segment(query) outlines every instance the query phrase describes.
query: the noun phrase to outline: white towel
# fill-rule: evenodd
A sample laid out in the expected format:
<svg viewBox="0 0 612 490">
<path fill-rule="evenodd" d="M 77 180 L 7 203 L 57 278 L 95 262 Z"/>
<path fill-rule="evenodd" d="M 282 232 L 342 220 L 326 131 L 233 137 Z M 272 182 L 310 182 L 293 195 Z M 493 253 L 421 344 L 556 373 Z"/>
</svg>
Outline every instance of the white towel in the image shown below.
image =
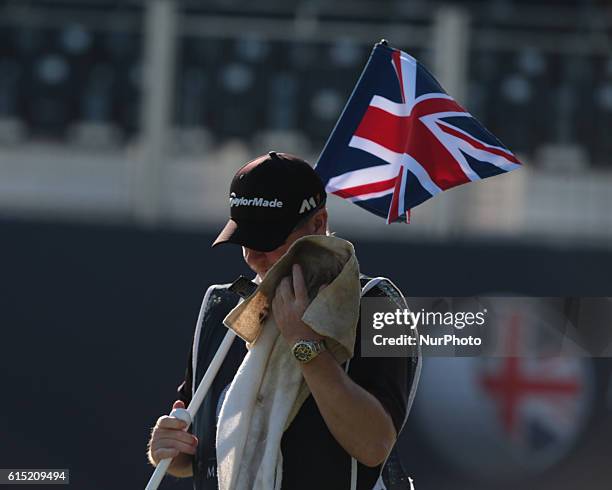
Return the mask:
<svg viewBox="0 0 612 490">
<path fill-rule="evenodd" d="M 282 435 L 309 394 L 298 364 L 290 351 L 290 347 L 280 335 L 271 314 L 260 324 L 261 312 L 271 300 L 276 287 L 282 278 L 290 274 L 293 262 L 301 265 L 310 296 L 314 298 L 302 317 L 303 321 L 320 334 L 326 337 L 328 349 L 340 363 L 352 358 L 359 311 L 360 294 L 359 267 L 351 243 L 336 237 L 324 236 L 308 236 L 298 240 L 268 273 L 254 294 L 229 313 L 224 322 L 246 341 L 249 350 L 230 385 L 220 412 L 216 436 L 219 490 L 264 490 L 279 489 L 282 481 L 282 457 L 280 446 Z M 317 293 L 321 283 L 329 283 L 328 287 Z"/>
</svg>

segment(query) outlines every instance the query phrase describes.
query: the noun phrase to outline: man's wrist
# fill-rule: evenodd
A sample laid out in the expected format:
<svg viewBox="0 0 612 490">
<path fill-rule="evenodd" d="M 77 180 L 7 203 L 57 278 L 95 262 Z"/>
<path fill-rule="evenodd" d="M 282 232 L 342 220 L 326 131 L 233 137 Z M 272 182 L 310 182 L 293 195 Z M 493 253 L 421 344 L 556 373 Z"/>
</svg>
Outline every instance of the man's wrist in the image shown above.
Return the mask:
<svg viewBox="0 0 612 490">
<path fill-rule="evenodd" d="M 322 370 L 328 373 L 331 366 L 337 366 L 338 364 L 335 358 L 329 351 L 330 350 L 325 349 L 308 362 L 304 363 L 300 362 L 297 363 L 304 374 L 309 373 L 318 372 Z"/>
<path fill-rule="evenodd" d="M 291 348 L 300 340 L 315 341 L 320 341 L 325 339 L 325 337 L 320 335 L 316 332 L 304 322 L 300 321 L 300 323 L 292 328 L 289 333 L 285 328 L 284 333 L 285 333 L 284 337 Z"/>
<path fill-rule="evenodd" d="M 299 341 L 312 341 L 317 342 L 322 341 L 326 338 L 322 336 L 313 331 L 302 334 L 293 335 L 288 341 L 291 348 Z"/>
</svg>

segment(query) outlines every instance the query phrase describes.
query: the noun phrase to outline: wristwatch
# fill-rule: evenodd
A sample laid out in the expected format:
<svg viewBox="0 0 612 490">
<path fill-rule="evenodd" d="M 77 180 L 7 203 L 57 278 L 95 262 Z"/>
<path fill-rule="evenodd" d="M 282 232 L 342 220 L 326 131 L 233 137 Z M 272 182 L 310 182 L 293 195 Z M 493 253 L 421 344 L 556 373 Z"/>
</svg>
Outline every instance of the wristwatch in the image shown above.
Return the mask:
<svg viewBox="0 0 612 490">
<path fill-rule="evenodd" d="M 324 340 L 302 340 L 297 341 L 292 348 L 292 352 L 297 360 L 302 363 L 308 363 L 313 359 L 319 354 L 326 349 L 325 345 Z"/>
</svg>

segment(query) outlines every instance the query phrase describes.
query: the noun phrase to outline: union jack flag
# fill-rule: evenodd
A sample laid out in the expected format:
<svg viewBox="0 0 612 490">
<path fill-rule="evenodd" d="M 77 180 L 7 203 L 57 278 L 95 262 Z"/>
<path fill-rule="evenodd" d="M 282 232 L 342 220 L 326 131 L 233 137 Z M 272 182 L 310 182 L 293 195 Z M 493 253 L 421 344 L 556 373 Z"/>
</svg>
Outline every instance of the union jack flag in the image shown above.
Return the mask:
<svg viewBox="0 0 612 490">
<path fill-rule="evenodd" d="M 433 76 L 414 58 L 404 52 L 390 47 L 383 41 L 375 46 L 360 78 L 315 167 L 326 186 L 326 191 L 349 200 L 371 212 L 387 219 L 387 223 L 407 220 L 409 210 L 444 190 L 466 183 L 506 172 L 520 167 L 520 162 L 501 142 L 447 94 Z"/>
</svg>

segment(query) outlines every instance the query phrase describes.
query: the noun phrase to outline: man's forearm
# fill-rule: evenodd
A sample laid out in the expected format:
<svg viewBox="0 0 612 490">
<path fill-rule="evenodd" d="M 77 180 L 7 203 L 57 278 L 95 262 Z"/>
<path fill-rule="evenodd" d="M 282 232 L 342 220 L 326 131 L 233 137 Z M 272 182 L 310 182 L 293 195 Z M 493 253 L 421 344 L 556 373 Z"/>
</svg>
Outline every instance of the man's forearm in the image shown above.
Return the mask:
<svg viewBox="0 0 612 490">
<path fill-rule="evenodd" d="M 301 364 L 303 374 L 321 414 L 334 437 L 346 451 L 363 464 L 370 466 L 376 466 L 383 462 L 391 450 L 396 438 L 396 432 L 390 417 L 379 401 L 371 394 L 351 380 L 334 358 L 329 352 L 324 351 L 309 363 Z"/>
</svg>

